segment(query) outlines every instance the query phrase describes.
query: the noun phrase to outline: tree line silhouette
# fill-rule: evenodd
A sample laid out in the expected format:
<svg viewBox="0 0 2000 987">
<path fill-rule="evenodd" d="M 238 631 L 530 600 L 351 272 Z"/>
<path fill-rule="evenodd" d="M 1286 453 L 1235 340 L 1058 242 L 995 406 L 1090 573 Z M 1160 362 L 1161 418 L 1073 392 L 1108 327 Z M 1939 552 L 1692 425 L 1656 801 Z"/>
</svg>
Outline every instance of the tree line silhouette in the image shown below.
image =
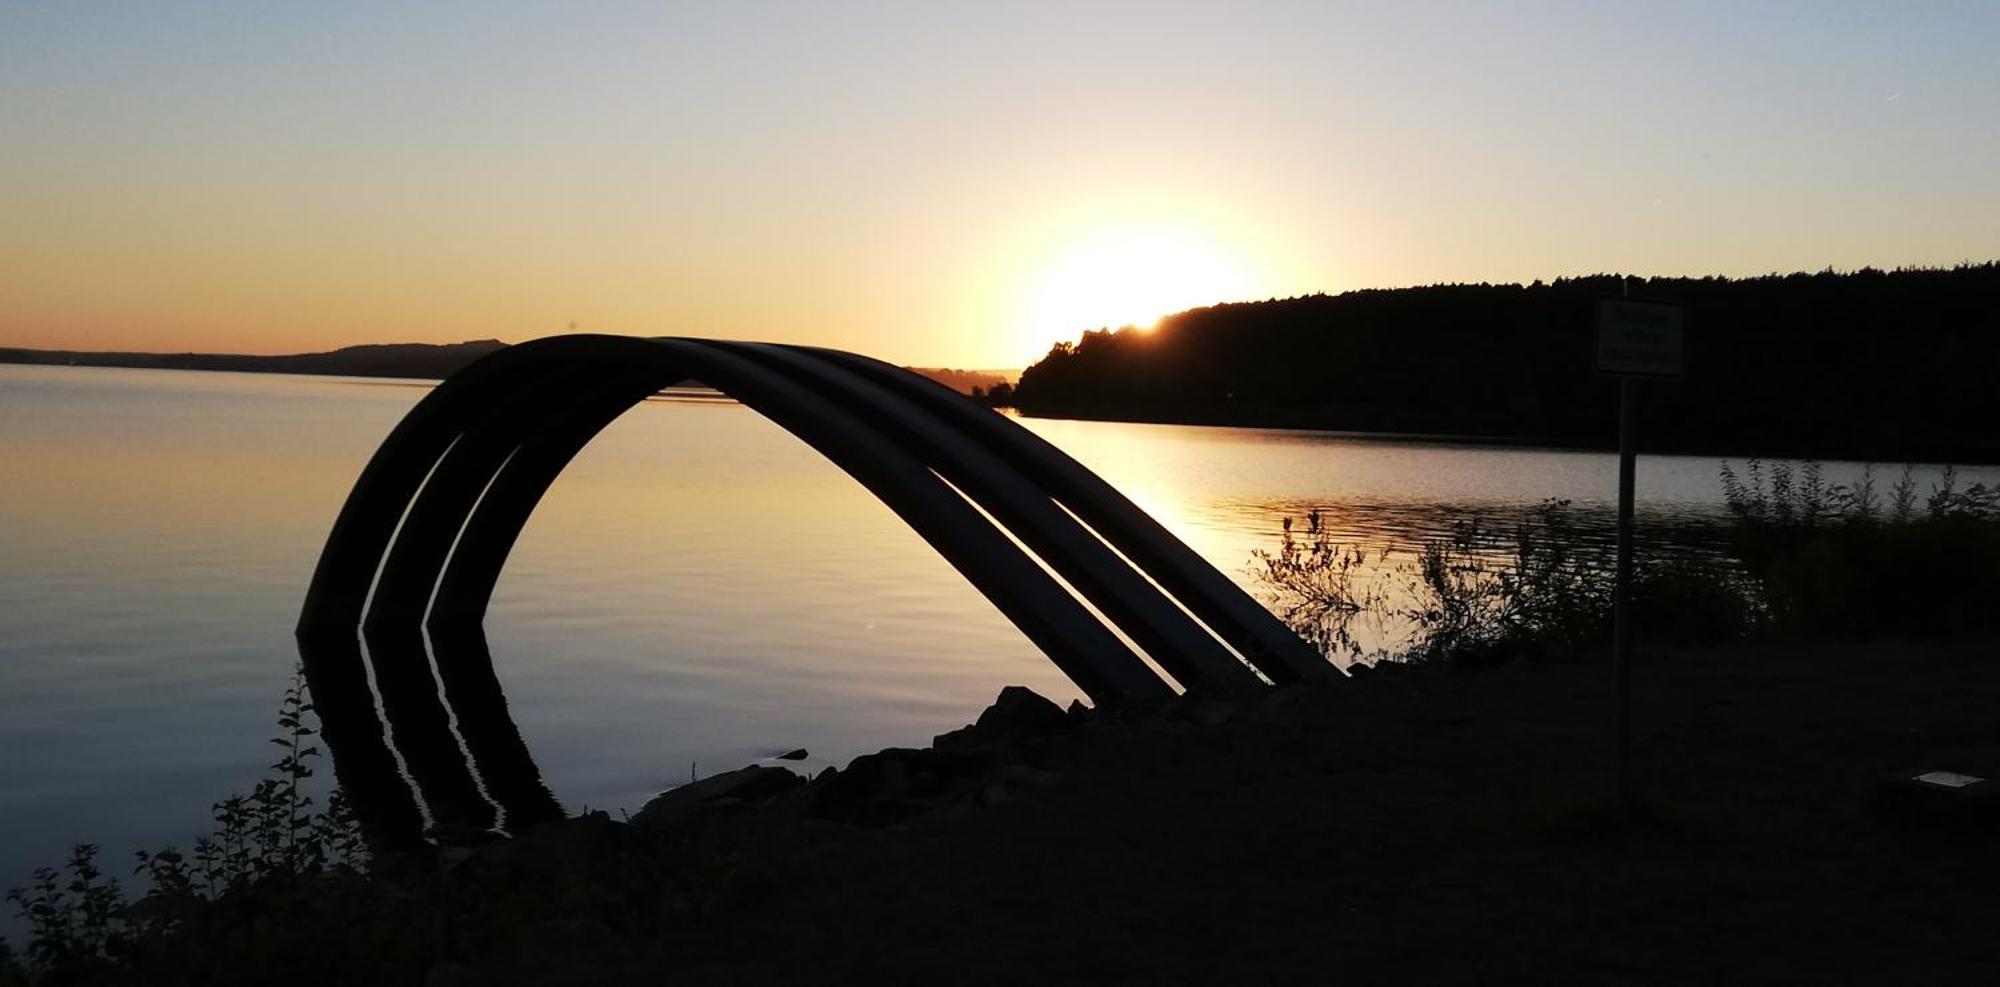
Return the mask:
<svg viewBox="0 0 2000 987">
<path fill-rule="evenodd" d="M 2000 462 L 2000 262 L 1943 268 L 1804 273 L 1747 278 L 1632 278 L 1603 274 L 1529 284 L 1451 284 L 1216 305 L 1168 316 L 1154 329 L 1093 330 L 1057 346 L 1024 373 L 1010 398 L 1025 415 L 1449 436 L 1585 447 L 1616 445 L 1617 384 L 1593 373 L 1596 301 L 1628 287 L 1632 296 L 1687 305 L 1687 375 L 1644 388 L 1641 425 L 1647 449 L 1660 452 L 1908 460 Z"/>
</svg>

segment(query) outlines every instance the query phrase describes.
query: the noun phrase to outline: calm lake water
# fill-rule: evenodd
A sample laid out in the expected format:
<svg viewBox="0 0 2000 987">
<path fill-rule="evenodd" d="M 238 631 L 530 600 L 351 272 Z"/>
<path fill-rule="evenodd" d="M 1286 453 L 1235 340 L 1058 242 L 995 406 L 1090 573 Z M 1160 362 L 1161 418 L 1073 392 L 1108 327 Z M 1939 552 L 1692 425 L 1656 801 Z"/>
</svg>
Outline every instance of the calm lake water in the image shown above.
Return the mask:
<svg viewBox="0 0 2000 987">
<path fill-rule="evenodd" d="M 0 779 L 0 886 L 15 886 L 81 839 L 103 844 L 117 873 L 134 848 L 187 843 L 209 829 L 209 803 L 254 784 L 268 762 L 275 709 L 297 661 L 291 627 L 329 525 L 368 455 L 428 385 L 335 378 L 0 366 Z M 962 578 L 859 486 L 773 425 L 730 401 L 666 399 L 636 407 L 588 448 L 551 492 L 516 548 L 487 619 L 488 641 L 512 714 L 549 785 L 568 808 L 634 809 L 664 786 L 803 746 L 811 768 L 889 745 L 918 745 L 969 720 L 1006 684 L 1024 684 L 1064 703 L 1077 691 Z M 1389 442 L 1318 433 L 1028 420 L 1026 424 L 1104 475 L 1225 572 L 1250 587 L 1251 551 L 1274 546 L 1281 519 L 1319 508 L 1342 535 L 1380 547 L 1411 547 L 1467 515 L 1513 516 L 1545 498 L 1568 498 L 1601 531 L 1616 489 L 1612 455 Z M 1648 522 L 1699 541 L 1722 501 L 1714 459 L 1642 458 L 1639 497 Z M 1851 479 L 1858 466 L 1831 464 L 1830 479 Z"/>
</svg>

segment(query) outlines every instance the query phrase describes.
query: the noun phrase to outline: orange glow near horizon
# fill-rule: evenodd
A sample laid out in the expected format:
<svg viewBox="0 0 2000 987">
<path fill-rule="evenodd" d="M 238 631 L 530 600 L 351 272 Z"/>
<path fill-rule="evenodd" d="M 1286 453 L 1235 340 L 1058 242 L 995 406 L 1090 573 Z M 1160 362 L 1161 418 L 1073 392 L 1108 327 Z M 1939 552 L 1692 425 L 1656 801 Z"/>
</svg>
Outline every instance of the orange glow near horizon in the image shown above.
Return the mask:
<svg viewBox="0 0 2000 987">
<path fill-rule="evenodd" d="M 1103 227 L 1076 238 L 1054 251 L 1033 275 L 1020 296 L 1020 333 L 1032 345 L 1072 339 L 1082 330 L 1132 325 L 1148 331 L 1164 316 L 1190 308 L 1252 297 L 1261 287 L 1244 260 L 1225 249 L 1217 239 L 1191 226 L 1156 223 Z"/>
<path fill-rule="evenodd" d="M 1025 367 L 1040 359 L 1054 343 L 1075 341 L 1084 331 L 1131 326 L 1150 333 L 1163 317 L 1192 308 L 1277 296 L 1308 281 L 1293 269 L 1289 246 L 1238 208 L 1160 191 L 1141 197 L 1120 197 L 1114 202 L 1051 204 L 1039 225 L 1017 230 L 1009 249 L 1010 260 L 991 262 L 992 331 L 1013 338 L 1015 364 Z"/>
</svg>

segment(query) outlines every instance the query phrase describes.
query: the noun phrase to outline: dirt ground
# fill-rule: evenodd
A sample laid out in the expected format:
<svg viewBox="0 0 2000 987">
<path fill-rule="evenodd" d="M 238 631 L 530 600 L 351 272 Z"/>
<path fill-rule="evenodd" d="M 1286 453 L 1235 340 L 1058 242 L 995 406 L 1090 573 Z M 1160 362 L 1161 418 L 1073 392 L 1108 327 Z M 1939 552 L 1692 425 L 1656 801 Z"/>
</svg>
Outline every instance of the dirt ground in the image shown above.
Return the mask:
<svg viewBox="0 0 2000 987">
<path fill-rule="evenodd" d="M 1984 643 L 1746 647 L 1644 654 L 1635 675 L 1634 814 L 1616 812 L 1609 797 L 1610 684 L 1603 666 L 1520 663 L 1491 669 L 1385 672 L 1239 709 L 1223 723 L 1162 721 L 1085 732 L 1062 779 L 1013 804 L 963 817 L 842 835 L 769 863 L 767 894 L 704 919 L 665 925 L 647 966 L 663 981 L 714 983 L 1851 983 L 2000 983 L 2000 822 L 1971 802 L 1920 812 L 1884 792 L 1886 778 L 1917 768 L 2000 776 L 2000 646 Z"/>
</svg>

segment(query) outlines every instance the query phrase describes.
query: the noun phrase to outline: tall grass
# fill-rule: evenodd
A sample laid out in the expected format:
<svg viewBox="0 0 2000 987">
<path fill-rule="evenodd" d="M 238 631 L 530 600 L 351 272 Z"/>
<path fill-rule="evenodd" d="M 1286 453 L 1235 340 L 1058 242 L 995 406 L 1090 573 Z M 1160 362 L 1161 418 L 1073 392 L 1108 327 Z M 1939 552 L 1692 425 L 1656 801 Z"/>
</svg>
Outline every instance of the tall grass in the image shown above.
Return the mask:
<svg viewBox="0 0 2000 987">
<path fill-rule="evenodd" d="M 2000 591 L 2000 489 L 1980 483 L 1962 486 L 1956 466 L 1945 466 L 1925 491 L 1913 466 L 1905 466 L 1885 498 L 1879 493 L 1872 465 L 1852 484 L 1832 485 L 1821 482 L 1818 464 L 1764 463 L 1753 458 L 1740 473 L 1728 461 L 1720 465 L 1725 503 L 1732 521 L 1731 548 L 1758 583 L 1774 633 L 1799 637 L 1936 636 L 2000 630 L 2000 610 L 1990 603 Z"/>
</svg>

